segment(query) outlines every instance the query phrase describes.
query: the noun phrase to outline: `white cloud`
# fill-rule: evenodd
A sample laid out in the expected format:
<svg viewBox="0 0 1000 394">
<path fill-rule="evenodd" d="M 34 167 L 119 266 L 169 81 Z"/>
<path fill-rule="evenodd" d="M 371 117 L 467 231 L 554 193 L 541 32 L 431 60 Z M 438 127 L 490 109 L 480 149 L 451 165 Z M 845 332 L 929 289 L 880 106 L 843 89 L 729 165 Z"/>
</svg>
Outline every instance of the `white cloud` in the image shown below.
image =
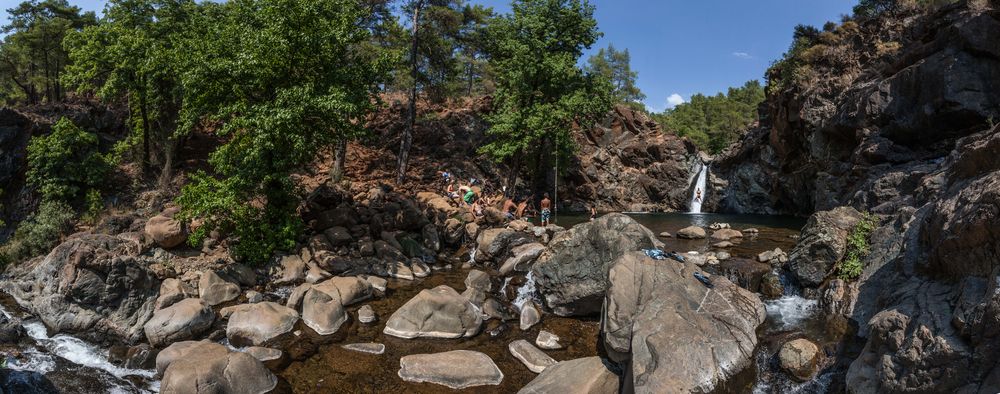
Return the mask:
<svg viewBox="0 0 1000 394">
<path fill-rule="evenodd" d="M 686 103 L 683 97 L 676 93 L 672 93 L 667 99 L 666 106 L 667 109 L 672 109 L 681 104 Z"/>
<path fill-rule="evenodd" d="M 732 56 L 742 59 L 751 59 L 754 57 L 753 56 L 746 52 L 742 52 L 738 51 L 732 53 Z"/>
</svg>

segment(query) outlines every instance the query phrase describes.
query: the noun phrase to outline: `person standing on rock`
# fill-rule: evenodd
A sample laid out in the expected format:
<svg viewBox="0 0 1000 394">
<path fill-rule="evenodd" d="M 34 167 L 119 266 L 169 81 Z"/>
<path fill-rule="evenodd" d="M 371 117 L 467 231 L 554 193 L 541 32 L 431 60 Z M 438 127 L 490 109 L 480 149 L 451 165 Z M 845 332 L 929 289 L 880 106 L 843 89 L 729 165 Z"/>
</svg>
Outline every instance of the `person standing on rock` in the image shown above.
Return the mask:
<svg viewBox="0 0 1000 394">
<path fill-rule="evenodd" d="M 525 198 L 519 202 L 517 206 L 516 211 L 516 217 L 519 219 L 523 219 L 525 216 L 525 212 L 528 206 L 528 200 L 529 199 Z"/>
<path fill-rule="evenodd" d="M 590 221 L 594 221 L 597 217 L 598 215 L 597 211 L 596 206 L 591 206 L 590 211 Z"/>
<path fill-rule="evenodd" d="M 543 193 L 543 198 L 540 203 L 541 209 L 541 226 L 546 227 L 549 223 L 551 216 L 551 201 L 548 193 Z"/>
<path fill-rule="evenodd" d="M 701 199 L 702 194 L 702 190 L 699 188 L 697 188 L 696 193 L 696 197 L 695 201 L 700 202 L 698 203 L 702 202 L 702 197 Z"/>
</svg>

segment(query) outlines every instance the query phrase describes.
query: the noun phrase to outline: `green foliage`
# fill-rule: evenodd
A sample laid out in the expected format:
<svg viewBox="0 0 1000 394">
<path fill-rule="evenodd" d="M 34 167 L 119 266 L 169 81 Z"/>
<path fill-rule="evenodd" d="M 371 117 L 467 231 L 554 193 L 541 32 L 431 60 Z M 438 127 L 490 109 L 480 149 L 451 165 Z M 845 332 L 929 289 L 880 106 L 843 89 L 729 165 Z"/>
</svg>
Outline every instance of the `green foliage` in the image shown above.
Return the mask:
<svg viewBox="0 0 1000 394">
<path fill-rule="evenodd" d="M 757 80 L 749 81 L 740 88 L 730 88 L 725 95 L 721 93 L 714 96 L 707 96 L 700 94 L 692 95 L 691 100 L 654 117 L 666 130 L 691 139 L 697 146 L 717 154 L 734 142 L 745 129 L 757 120 L 759 104 L 764 101 L 764 89 Z"/>
<path fill-rule="evenodd" d="M 54 201 L 43 201 L 36 213 L 24 221 L 20 223 L 11 240 L 0 248 L 0 267 L 12 263 L 16 263 L 47 252 L 57 243 L 61 236 L 71 228 L 71 222 L 75 214 L 72 208 L 64 202 Z"/>
<path fill-rule="evenodd" d="M 356 48 L 369 39 L 370 33 L 361 23 L 367 15 L 355 0 L 241 0 L 225 3 L 211 31 L 191 49 L 194 60 L 183 76 L 186 93 L 181 119 L 182 129 L 192 128 L 205 119 L 222 125 L 216 132 L 227 139 L 227 143 L 211 154 L 210 161 L 217 176 L 194 175 L 178 201 L 183 208 L 183 216 L 206 219 L 204 229 L 190 240 L 196 242 L 213 228 L 232 233 L 238 241 L 233 250 L 238 257 L 252 263 L 263 263 L 275 250 L 291 248 L 302 225 L 296 211 L 299 202 L 290 175 L 314 159 L 320 150 L 331 148 L 338 140 L 361 137 L 367 132 L 358 121 L 373 109 L 375 92 L 388 64 L 386 57 L 356 52 Z"/>
<path fill-rule="evenodd" d="M 524 156 L 536 158 L 538 167 L 535 175 L 545 168 L 551 154 L 566 155 L 575 149 L 570 132 L 574 124 L 586 125 L 605 115 L 611 107 L 610 83 L 599 76 L 585 74 L 576 64 L 584 49 L 593 45 L 600 36 L 593 14 L 595 8 L 586 1 L 574 0 L 519 0 L 512 3 L 513 14 L 497 18 L 491 26 L 491 59 L 496 78 L 497 88 L 494 98 L 494 112 L 487 119 L 491 126 L 488 132 L 494 139 L 479 149 L 498 161 Z"/>
<path fill-rule="evenodd" d="M 866 212 L 852 230 L 848 236 L 847 243 L 847 251 L 843 260 L 838 267 L 838 277 L 846 281 L 852 281 L 858 278 L 861 274 L 864 268 L 863 261 L 869 252 L 870 244 L 870 236 L 878 224 L 878 220 L 877 216 Z"/>
<path fill-rule="evenodd" d="M 98 140 L 96 135 L 84 131 L 64 117 L 53 126 L 50 135 L 33 137 L 27 147 L 28 160 L 27 182 L 31 185 L 38 188 L 44 200 L 72 201 L 83 196 L 84 191 L 99 187 L 110 167 L 98 150 Z"/>
<path fill-rule="evenodd" d="M 90 189 L 86 194 L 83 217 L 87 222 L 96 223 L 104 207 L 103 197 L 99 191 L 95 189 Z"/>
<path fill-rule="evenodd" d="M 794 30 L 792 43 L 789 49 L 780 60 L 774 62 L 765 73 L 767 80 L 767 94 L 776 94 L 792 86 L 798 81 L 802 80 L 808 69 L 808 64 L 803 58 L 803 53 L 815 45 L 819 39 L 820 33 L 815 27 L 806 25 L 797 25 Z"/>
<path fill-rule="evenodd" d="M 22 1 L 17 7 L 7 9 L 10 23 L 2 27 L 1 32 L 6 34 L 0 44 L 0 97 L 10 104 L 18 101 L 34 104 L 44 99 L 50 102 L 61 101 L 65 93 L 60 81 L 60 76 L 64 68 L 69 62 L 66 51 L 62 47 L 63 38 L 69 33 L 97 23 L 94 12 L 82 13 L 79 7 L 69 5 L 66 0 Z"/>
<path fill-rule="evenodd" d="M 590 74 L 599 75 L 611 82 L 613 89 L 612 94 L 616 102 L 623 103 L 641 102 L 646 96 L 641 91 L 636 84 L 638 73 L 630 68 L 630 55 L 627 48 L 621 51 L 616 50 L 610 43 L 607 48 L 600 49 L 597 54 L 590 57 L 585 71 Z"/>
</svg>

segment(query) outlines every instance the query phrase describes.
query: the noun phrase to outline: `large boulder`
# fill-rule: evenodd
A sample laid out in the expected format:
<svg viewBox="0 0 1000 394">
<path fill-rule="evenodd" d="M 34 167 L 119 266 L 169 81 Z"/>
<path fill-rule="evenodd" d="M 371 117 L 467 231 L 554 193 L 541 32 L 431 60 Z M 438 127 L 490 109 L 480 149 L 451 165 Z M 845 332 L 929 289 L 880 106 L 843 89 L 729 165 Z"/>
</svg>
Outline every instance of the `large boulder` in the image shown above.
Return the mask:
<svg viewBox="0 0 1000 394">
<path fill-rule="evenodd" d="M 444 338 L 455 338 L 468 337 L 478 334 L 482 324 L 482 316 L 479 308 L 452 288 L 445 285 L 441 285 L 432 289 L 426 289 L 407 302 L 390 316 L 383 331 L 385 334 L 408 339 L 419 337 Z"/>
<path fill-rule="evenodd" d="M 640 393 L 683 392 L 710 392 L 749 365 L 757 342 L 756 328 L 765 321 L 766 310 L 757 296 L 719 276 L 711 277 L 713 288 L 709 288 L 693 276 L 700 269 L 691 264 L 651 259 L 641 252 L 633 252 L 622 256 L 615 261 L 609 276 L 610 287 L 606 295 L 601 325 L 601 337 L 610 359 L 620 364 L 626 372 L 625 391 Z"/>
<path fill-rule="evenodd" d="M 531 271 L 546 306 L 559 316 L 595 315 L 600 312 L 603 297 L 608 287 L 607 275 L 611 264 L 619 257 L 628 252 L 644 249 L 659 248 L 663 245 L 652 232 L 627 215 L 619 214 L 609 214 L 592 221 L 575 226 L 569 230 L 557 233 L 543 253 L 539 256 Z"/>
<path fill-rule="evenodd" d="M 155 310 L 159 310 L 167 307 L 183 299 L 196 296 L 197 292 L 185 283 L 175 278 L 167 278 L 161 283 L 159 293 L 155 305 Z"/>
<path fill-rule="evenodd" d="M 787 372 L 796 379 L 802 381 L 806 381 L 812 378 L 816 371 L 819 354 L 819 348 L 809 340 L 801 338 L 787 342 L 781 346 L 778 356 L 780 366 Z"/>
<path fill-rule="evenodd" d="M 274 283 L 278 285 L 283 285 L 299 283 L 305 280 L 305 274 L 306 262 L 298 255 L 288 255 L 281 257 L 280 262 L 281 269 L 279 279 Z"/>
<path fill-rule="evenodd" d="M 517 394 L 579 393 L 598 394 L 619 394 L 619 376 L 610 370 L 603 359 L 595 356 L 564 361 L 555 364 L 548 367 L 538 376 L 520 390 Z"/>
<path fill-rule="evenodd" d="M 802 285 L 812 287 L 819 286 L 834 269 L 836 265 L 844 256 L 847 250 L 847 238 L 851 231 L 861 218 L 861 214 L 852 207 L 840 207 L 832 210 L 817 212 L 811 216 L 802 231 L 800 239 L 789 255 L 789 266 L 792 272 Z"/>
<path fill-rule="evenodd" d="M 226 335 L 230 342 L 237 346 L 261 346 L 282 335 L 291 332 L 299 318 L 298 313 L 293 309 L 271 302 L 262 302 L 258 303 L 240 305 L 231 313 L 226 329 Z"/>
<path fill-rule="evenodd" d="M 212 271 L 206 271 L 202 273 L 198 283 L 199 289 L 199 297 L 212 307 L 235 299 L 240 295 L 240 286 L 234 283 L 227 282 Z"/>
<path fill-rule="evenodd" d="M 321 335 L 328 335 L 337 332 L 342 325 L 348 320 L 349 315 L 345 309 L 340 296 L 338 292 L 326 292 L 319 290 L 315 288 L 307 290 L 302 301 L 302 317 L 305 324 L 316 332 Z"/>
<path fill-rule="evenodd" d="M 506 259 L 499 269 L 500 274 L 506 275 L 514 271 L 529 271 L 531 266 L 545 249 L 545 246 L 540 243 L 535 242 L 514 247 L 511 251 L 512 255 L 510 258 Z"/>
<path fill-rule="evenodd" d="M 272 373 L 258 360 L 249 354 L 230 351 L 224 346 L 209 342 L 180 342 L 166 349 L 157 356 L 157 367 L 163 374 L 160 392 L 166 394 L 202 394 L 235 393 L 260 394 L 271 392 L 277 385 L 277 377 Z"/>
<path fill-rule="evenodd" d="M 215 315 L 210 306 L 200 299 L 190 298 L 178 302 L 166 308 L 158 310 L 144 326 L 145 335 L 152 346 L 157 347 L 178 341 L 192 339 L 206 331 L 214 321 Z"/>
<path fill-rule="evenodd" d="M 166 249 L 174 248 L 184 243 L 187 238 L 187 235 L 181 222 L 173 218 L 162 215 L 158 215 L 149 219 L 145 225 L 145 231 L 156 244 Z"/>
<path fill-rule="evenodd" d="M 397 375 L 405 381 L 423 383 L 432 383 L 442 385 L 454 389 L 462 389 L 472 387 L 488 385 L 498 385 L 502 382 L 504 375 L 489 356 L 479 352 L 464 350 L 455 350 L 447 352 L 431 354 L 420 354 L 404 356 L 400 360 L 400 369 Z"/>
<path fill-rule="evenodd" d="M 323 292 L 331 296 L 339 299 L 344 306 L 348 306 L 371 298 L 374 294 L 374 290 L 371 283 L 358 277 L 352 276 L 350 277 L 334 277 L 320 283 L 312 286 L 312 289 Z"/>
<path fill-rule="evenodd" d="M 481 231 L 477 239 L 477 249 L 475 258 L 477 262 L 493 261 L 498 262 L 510 253 L 511 248 L 533 242 L 536 240 L 529 234 L 506 228 L 492 228 Z"/>
<path fill-rule="evenodd" d="M 743 238 L 743 235 L 740 231 L 728 228 L 725 228 L 714 231 L 710 237 L 711 241 L 728 241 L 739 238 Z"/>
<path fill-rule="evenodd" d="M 47 327 L 57 332 L 74 332 L 91 336 L 110 335 L 128 342 L 138 342 L 144 338 L 144 324 L 152 315 L 160 284 L 155 275 L 148 267 L 152 263 L 139 254 L 142 246 L 123 235 L 119 237 L 99 234 L 77 235 L 54 248 L 47 256 L 31 260 L 22 264 L 10 266 L 7 270 L 7 279 L 0 281 L 0 288 L 12 296 L 16 302 L 41 319 Z"/>
</svg>

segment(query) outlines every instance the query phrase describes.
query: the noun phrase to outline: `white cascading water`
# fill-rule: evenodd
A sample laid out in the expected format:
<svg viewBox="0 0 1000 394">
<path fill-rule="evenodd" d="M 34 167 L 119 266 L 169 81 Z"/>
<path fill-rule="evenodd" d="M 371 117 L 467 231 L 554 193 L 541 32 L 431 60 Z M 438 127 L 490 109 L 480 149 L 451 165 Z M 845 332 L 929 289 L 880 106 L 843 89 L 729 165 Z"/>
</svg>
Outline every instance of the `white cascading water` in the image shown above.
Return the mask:
<svg viewBox="0 0 1000 394">
<path fill-rule="evenodd" d="M 709 166 L 702 163 L 698 163 L 700 168 L 695 182 L 695 186 L 692 191 L 692 195 L 689 213 L 701 213 L 702 204 L 705 194 L 705 190 L 707 178 L 707 174 L 709 170 Z M 699 196 L 699 191 L 701 191 L 701 196 Z"/>
<path fill-rule="evenodd" d="M 56 363 L 52 356 L 54 354 L 75 364 L 103 370 L 119 378 L 123 378 L 130 375 L 148 378 L 154 378 L 156 371 L 152 370 L 129 369 L 116 366 L 108 361 L 108 352 L 96 346 L 90 344 L 78 338 L 63 334 L 62 333 L 49 338 L 46 327 L 40 322 L 36 321 L 22 322 L 26 334 L 35 340 L 37 344 L 47 349 L 49 353 L 45 353 L 32 348 L 21 352 L 26 356 L 22 360 L 10 359 L 7 367 L 12 369 L 32 371 L 44 374 L 52 371 L 56 368 Z M 0 307 L 0 313 L 11 319 L 13 317 L 9 312 Z M 158 391 L 158 382 L 154 382 L 151 391 Z M 111 390 L 120 390 L 112 386 Z"/>
<path fill-rule="evenodd" d="M 525 276 L 526 281 L 518 290 L 517 296 L 513 303 L 519 310 L 527 301 L 534 299 L 534 295 L 536 291 L 536 286 L 532 271 Z"/>
</svg>

